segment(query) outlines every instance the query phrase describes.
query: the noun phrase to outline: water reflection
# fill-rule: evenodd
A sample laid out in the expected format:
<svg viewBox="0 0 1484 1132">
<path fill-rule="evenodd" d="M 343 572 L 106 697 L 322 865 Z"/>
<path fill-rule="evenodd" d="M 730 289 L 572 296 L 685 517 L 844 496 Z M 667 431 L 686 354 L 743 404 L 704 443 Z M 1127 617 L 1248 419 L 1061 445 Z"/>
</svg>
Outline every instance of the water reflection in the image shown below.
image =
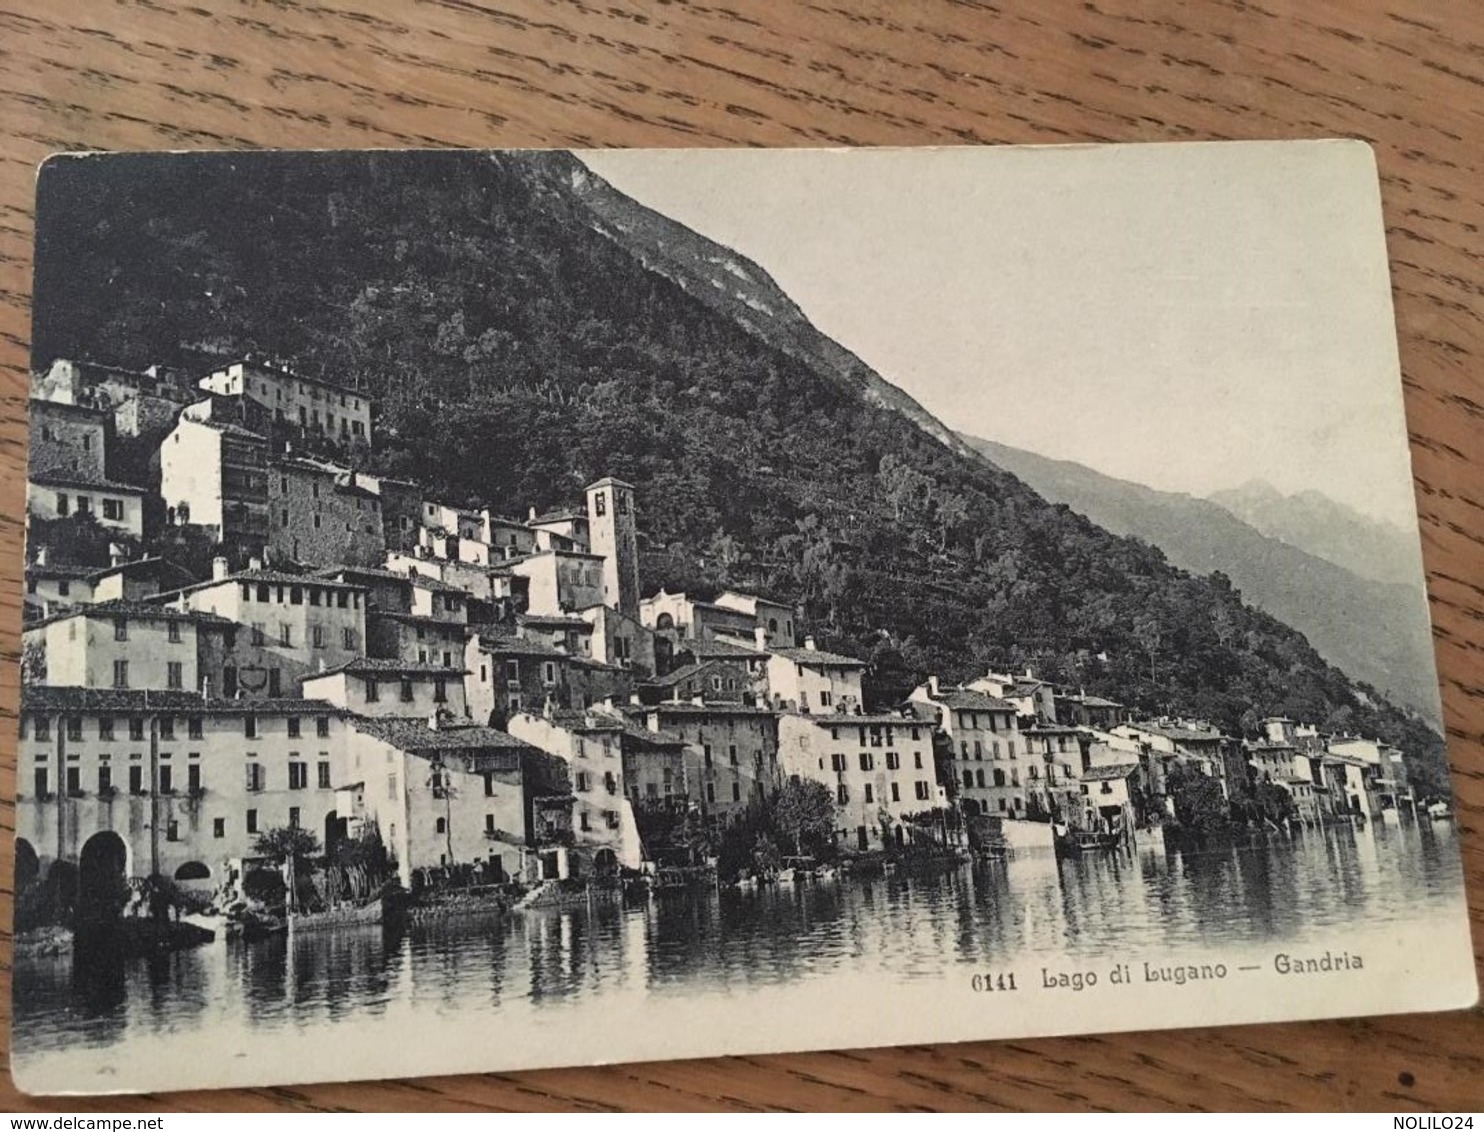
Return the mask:
<svg viewBox="0 0 1484 1132">
<path fill-rule="evenodd" d="M 1194 854 L 1144 847 L 1133 853 L 1058 861 L 1048 856 L 977 864 L 938 875 L 837 879 L 749 892 L 707 890 L 622 904 L 609 900 L 506 918 L 461 918 L 400 928 L 374 926 L 204 948 L 153 959 L 19 959 L 14 969 L 15 1043 L 18 1058 L 49 1050 L 108 1047 L 142 1035 L 168 1036 L 188 1058 L 200 1036 L 328 1027 L 403 1009 L 449 1019 L 525 1015 L 531 1022 L 559 1024 L 566 1006 L 753 987 L 822 978 L 845 970 L 903 980 L 940 977 L 953 963 L 984 968 L 1041 955 L 1080 959 L 1119 950 L 1170 954 L 1194 946 L 1268 944 L 1292 947 L 1346 924 L 1377 926 L 1428 917 L 1452 906 L 1462 886 L 1459 853 L 1451 825 L 1355 830 L 1340 827 Z M 605 1025 L 623 1026 L 626 1013 L 615 1011 Z"/>
</svg>

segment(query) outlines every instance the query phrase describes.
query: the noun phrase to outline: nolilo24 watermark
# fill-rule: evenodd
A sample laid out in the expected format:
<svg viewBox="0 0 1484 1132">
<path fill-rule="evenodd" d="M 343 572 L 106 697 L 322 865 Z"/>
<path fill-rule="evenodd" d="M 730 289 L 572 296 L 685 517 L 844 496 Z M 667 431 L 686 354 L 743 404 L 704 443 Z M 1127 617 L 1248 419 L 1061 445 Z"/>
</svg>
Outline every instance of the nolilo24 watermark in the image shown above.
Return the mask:
<svg viewBox="0 0 1484 1132">
<path fill-rule="evenodd" d="M 1438 1115 L 1416 1116 L 1393 1116 L 1393 1129 L 1402 1132 L 1464 1132 L 1474 1129 L 1474 1117 L 1470 1115 Z"/>
</svg>

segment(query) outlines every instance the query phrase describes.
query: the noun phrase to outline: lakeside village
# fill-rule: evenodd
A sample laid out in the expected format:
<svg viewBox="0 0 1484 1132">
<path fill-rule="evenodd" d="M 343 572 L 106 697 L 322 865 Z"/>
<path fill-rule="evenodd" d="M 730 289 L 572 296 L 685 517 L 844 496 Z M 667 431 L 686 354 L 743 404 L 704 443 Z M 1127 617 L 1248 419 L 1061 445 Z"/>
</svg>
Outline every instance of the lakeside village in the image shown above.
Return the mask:
<svg viewBox="0 0 1484 1132">
<path fill-rule="evenodd" d="M 662 591 L 643 597 L 636 549 L 644 502 L 627 482 L 602 477 L 574 508 L 517 518 L 431 500 L 418 484 L 356 471 L 374 449 L 373 405 L 363 393 L 248 358 L 198 379 L 61 360 L 33 378 L 16 851 L 17 927 L 70 943 L 69 927 L 111 932 L 112 946 L 174 947 L 204 913 L 230 934 L 583 899 L 628 888 L 815 883 L 840 871 L 1033 852 L 1109 852 L 1212 820 L 1294 830 L 1331 822 L 1399 822 L 1420 817 L 1400 750 L 1275 717 L 1259 740 L 1230 737 L 1198 719 L 1139 719 L 1121 704 L 1019 673 L 991 672 L 958 686 L 930 677 L 899 704 L 865 703 L 861 660 L 819 646 L 794 602 L 732 591 L 706 601 Z M 168 548 L 194 545 L 209 548 L 194 570 Z"/>
</svg>

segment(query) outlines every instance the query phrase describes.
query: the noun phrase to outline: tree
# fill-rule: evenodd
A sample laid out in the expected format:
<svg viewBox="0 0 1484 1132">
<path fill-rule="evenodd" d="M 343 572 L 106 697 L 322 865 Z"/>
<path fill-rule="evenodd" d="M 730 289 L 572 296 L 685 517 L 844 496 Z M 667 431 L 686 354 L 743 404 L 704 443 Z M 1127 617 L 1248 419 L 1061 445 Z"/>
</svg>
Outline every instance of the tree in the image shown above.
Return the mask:
<svg viewBox="0 0 1484 1132">
<path fill-rule="evenodd" d="M 284 826 L 270 829 L 259 834 L 254 843 L 254 849 L 256 853 L 280 865 L 292 858 L 297 863 L 317 856 L 321 850 L 318 840 L 310 831 L 296 826 Z"/>
<path fill-rule="evenodd" d="M 1145 651 L 1149 659 L 1151 684 L 1156 682 L 1155 663 L 1162 641 L 1162 628 L 1158 617 L 1146 611 L 1135 618 L 1132 627 L 1134 638 Z"/>
<path fill-rule="evenodd" d="M 929 479 L 905 461 L 892 454 L 887 454 L 881 460 L 877 474 L 887 500 L 893 506 L 893 519 L 898 522 L 902 520 L 906 509 L 915 503 L 918 498 L 923 495 L 929 486 Z"/>
<path fill-rule="evenodd" d="M 773 817 L 779 833 L 792 840 L 796 854 L 803 856 L 805 842 L 813 845 L 833 842 L 835 807 L 827 787 L 818 782 L 802 780 L 797 781 L 789 780 L 773 799 Z"/>
<path fill-rule="evenodd" d="M 954 530 L 966 520 L 969 514 L 968 500 L 962 495 L 957 493 L 947 493 L 938 500 L 937 515 L 940 537 L 939 551 L 946 551 L 948 540 Z"/>
<path fill-rule="evenodd" d="M 1230 819 L 1229 807 L 1218 780 L 1188 765 L 1178 764 L 1170 768 L 1166 781 L 1166 787 L 1174 799 L 1175 817 L 1181 827 L 1190 832 L 1204 834 L 1215 832 L 1229 825 Z"/>
</svg>

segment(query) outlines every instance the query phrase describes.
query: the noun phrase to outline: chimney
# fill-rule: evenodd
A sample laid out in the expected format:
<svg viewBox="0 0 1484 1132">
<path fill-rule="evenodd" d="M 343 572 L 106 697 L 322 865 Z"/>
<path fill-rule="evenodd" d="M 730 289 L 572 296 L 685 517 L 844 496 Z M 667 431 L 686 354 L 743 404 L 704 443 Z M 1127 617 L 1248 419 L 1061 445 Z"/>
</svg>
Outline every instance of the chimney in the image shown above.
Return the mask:
<svg viewBox="0 0 1484 1132">
<path fill-rule="evenodd" d="M 220 581 L 228 577 L 230 572 L 227 558 L 224 556 L 215 556 L 212 561 L 212 579 L 215 581 Z"/>
<path fill-rule="evenodd" d="M 805 638 L 804 646 L 806 650 L 815 651 L 817 647 L 815 637 L 812 635 L 807 635 Z"/>
<path fill-rule="evenodd" d="M 528 511 L 528 521 L 534 522 L 537 517 L 537 509 L 533 506 L 531 506 Z"/>
<path fill-rule="evenodd" d="M 940 693 L 939 677 L 935 674 L 929 676 L 928 681 L 930 695 L 934 698 L 939 697 Z"/>
<path fill-rule="evenodd" d="M 765 649 L 768 644 L 768 636 L 766 628 L 762 624 L 754 627 L 754 639 L 756 647 L 760 650 Z"/>
<path fill-rule="evenodd" d="M 1030 679 L 1034 679 L 1034 674 L 1032 666 L 1027 666 L 1025 670 L 1025 678 L 1029 680 Z"/>
<path fill-rule="evenodd" d="M 112 541 L 109 545 L 109 552 L 110 566 L 116 567 L 127 561 L 127 556 L 124 547 L 120 544 Z"/>
<path fill-rule="evenodd" d="M 263 559 L 259 556 L 253 556 L 249 558 L 249 569 L 253 571 L 261 571 L 263 568 Z"/>
</svg>

